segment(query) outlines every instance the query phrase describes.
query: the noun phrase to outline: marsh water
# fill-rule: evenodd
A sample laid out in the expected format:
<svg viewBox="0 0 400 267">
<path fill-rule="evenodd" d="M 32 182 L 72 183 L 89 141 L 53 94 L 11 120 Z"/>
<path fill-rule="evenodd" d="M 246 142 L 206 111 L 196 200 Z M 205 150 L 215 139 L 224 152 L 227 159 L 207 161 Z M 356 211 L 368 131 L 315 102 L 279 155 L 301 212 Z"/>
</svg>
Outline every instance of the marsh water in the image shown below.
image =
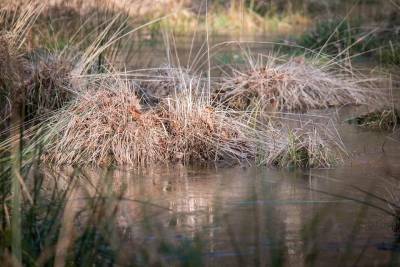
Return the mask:
<svg viewBox="0 0 400 267">
<path fill-rule="evenodd" d="M 178 265 L 188 258 L 199 258 L 200 265 L 217 266 L 278 266 L 282 263 L 286 266 L 384 266 L 398 263 L 397 254 L 400 250 L 398 237 L 393 230 L 394 220 L 386 211 L 393 212 L 392 207 L 377 197 L 395 201 L 400 195 L 400 134 L 360 129 L 343 121 L 358 112 L 358 108 L 343 108 L 324 112 L 328 119 L 334 121 L 349 154 L 342 165 L 332 169 L 306 170 L 285 170 L 247 165 L 216 164 L 205 166 L 200 165 L 190 166 L 172 165 L 156 166 L 143 171 L 113 170 L 110 181 L 106 182 L 102 179 L 101 171 L 93 171 L 88 177 L 94 178 L 80 184 L 80 190 L 97 191 L 91 188 L 107 185 L 107 192 L 124 190 L 114 222 L 121 230 L 124 245 L 120 248 L 126 251 L 129 259 L 129 252 L 140 244 L 147 249 L 146 255 L 150 260 L 160 256 L 166 265 Z M 147 60 L 150 66 L 163 63 L 165 53 L 157 43 L 144 48 L 139 59 L 135 58 L 135 64 Z M 186 44 L 176 50 L 187 59 L 191 53 Z M 231 61 L 239 58 L 227 52 L 220 55 L 222 61 Z M 79 192 L 75 197 L 78 206 L 86 205 Z M 269 50 L 259 47 L 264 52 Z M 201 50 L 199 43 L 197 51 Z"/>
<path fill-rule="evenodd" d="M 158 166 L 146 171 L 113 171 L 109 182 L 105 182 L 97 172 L 93 173 L 90 186 L 95 188 L 107 185 L 107 191 L 124 189 L 123 198 L 120 202 L 115 222 L 123 231 L 124 250 L 129 250 L 140 244 L 146 247 L 149 257 L 161 257 L 166 264 L 179 265 L 185 257 L 201 257 L 201 264 L 212 266 L 251 266 L 255 265 L 278 266 L 281 261 L 284 266 L 308 266 L 314 264 L 328 266 L 387 266 L 397 262 L 397 254 L 400 250 L 397 237 L 393 231 L 394 219 L 383 210 L 391 210 L 387 203 L 377 200 L 373 195 L 390 199 L 398 197 L 400 172 L 400 143 L 398 137 L 378 132 L 361 130 L 346 124 L 340 124 L 338 128 L 351 156 L 341 167 L 327 170 L 281 170 L 248 166 Z M 159 252 L 163 244 L 176 248 Z M 84 205 L 84 201 L 77 197 L 78 205 Z M 82 183 L 82 188 L 88 188 L 88 183 Z M 339 112 L 346 114 L 352 109 Z"/>
</svg>

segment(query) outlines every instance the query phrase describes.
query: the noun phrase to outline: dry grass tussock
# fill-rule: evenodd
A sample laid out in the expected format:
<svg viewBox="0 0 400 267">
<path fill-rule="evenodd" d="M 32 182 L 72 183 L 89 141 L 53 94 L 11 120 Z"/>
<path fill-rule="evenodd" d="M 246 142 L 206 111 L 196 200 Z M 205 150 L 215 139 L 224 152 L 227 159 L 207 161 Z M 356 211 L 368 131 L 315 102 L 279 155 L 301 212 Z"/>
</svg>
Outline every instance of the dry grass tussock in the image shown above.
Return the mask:
<svg viewBox="0 0 400 267">
<path fill-rule="evenodd" d="M 13 54 L 9 44 L 6 40 L 0 36 L 0 66 L 2 71 L 0 75 L 0 101 L 1 105 L 0 112 L 1 120 L 6 121 L 9 117 L 13 103 L 19 102 L 24 103 L 26 119 L 35 119 L 40 120 L 49 116 L 54 111 L 62 107 L 64 104 L 72 99 L 74 94 L 71 82 L 71 73 L 74 67 L 71 61 L 63 56 L 49 53 L 41 54 L 37 51 L 29 53 Z"/>
<path fill-rule="evenodd" d="M 74 69 L 73 61 L 61 54 L 49 53 L 38 53 L 31 54 L 29 59 L 30 63 L 30 78 L 26 86 L 26 99 L 25 97 L 26 113 L 32 118 L 37 118 L 46 117 L 54 111 L 64 106 L 68 102 L 72 100 L 75 94 L 74 91 L 72 73 Z"/>
<path fill-rule="evenodd" d="M 76 99 L 64 108 L 57 112 L 46 124 L 47 133 L 42 136 L 42 142 L 45 146 L 45 162 L 57 165 L 99 166 L 111 164 L 130 166 L 142 166 L 154 163 L 177 162 L 187 163 L 192 162 L 203 162 L 227 160 L 240 162 L 257 160 L 261 164 L 276 165 L 282 167 L 330 167 L 339 162 L 345 152 L 338 136 L 321 127 L 321 129 L 311 122 L 298 127 L 284 127 L 261 123 L 245 113 L 211 106 L 211 100 L 207 93 L 193 93 L 207 89 L 198 87 L 196 80 L 191 79 L 180 81 L 184 86 L 182 90 L 161 100 L 157 105 L 145 108 L 141 104 L 135 93 L 138 89 L 135 81 L 124 79 L 115 74 L 108 74 L 90 83 L 88 90 L 81 90 Z"/>
<path fill-rule="evenodd" d="M 188 91 L 182 93 L 166 99 L 156 107 L 145 111 L 141 107 L 132 82 L 114 77 L 110 77 L 91 85 L 91 89 L 81 94 L 66 108 L 57 113 L 50 124 L 50 133 L 48 137 L 47 152 L 46 160 L 55 164 L 98 165 L 113 163 L 120 165 L 143 165 L 155 162 L 176 161 L 205 161 L 231 158 L 240 159 L 250 157 L 253 150 L 236 120 L 226 115 L 224 111 L 212 109 L 207 100 L 198 97 L 194 98 L 190 91 L 192 84 L 187 84 Z"/>
<path fill-rule="evenodd" d="M 268 55 L 266 63 L 257 63 L 251 64 L 247 70 L 243 71 L 236 69 L 231 77 L 224 78 L 215 94 L 216 99 L 226 105 L 234 109 L 243 110 L 255 108 L 260 108 L 263 112 L 280 111 L 287 111 L 291 112 L 302 111 L 306 111 L 312 109 L 319 109 L 350 104 L 370 104 L 376 97 L 376 93 L 363 85 L 367 84 L 362 80 L 357 78 L 331 71 L 325 66 L 319 66 L 307 62 L 301 58 L 290 59 L 282 62 L 274 57 Z"/>
</svg>

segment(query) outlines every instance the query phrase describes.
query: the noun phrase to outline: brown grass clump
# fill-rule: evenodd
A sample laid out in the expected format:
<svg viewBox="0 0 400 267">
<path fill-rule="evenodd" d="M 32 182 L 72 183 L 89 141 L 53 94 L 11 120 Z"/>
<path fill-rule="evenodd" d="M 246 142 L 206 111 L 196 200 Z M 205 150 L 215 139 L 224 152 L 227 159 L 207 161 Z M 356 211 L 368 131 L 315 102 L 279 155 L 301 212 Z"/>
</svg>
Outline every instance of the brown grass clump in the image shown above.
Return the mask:
<svg viewBox="0 0 400 267">
<path fill-rule="evenodd" d="M 228 160 L 241 161 L 249 161 L 258 160 L 259 164 L 275 165 L 281 167 L 330 167 L 340 162 L 344 151 L 340 138 L 329 131 L 310 122 L 296 128 L 269 125 L 264 125 L 260 122 L 250 123 L 250 118 L 245 115 L 228 110 L 211 107 L 209 98 L 195 95 L 189 90 L 185 90 L 178 94 L 164 99 L 156 106 L 145 109 L 141 106 L 135 94 L 135 82 L 108 77 L 91 85 L 89 91 L 83 91 L 70 105 L 56 113 L 47 125 L 48 133 L 43 138 L 46 153 L 45 160 L 56 165 L 101 165 L 110 164 L 134 166 L 148 165 L 153 163 L 180 162 L 184 163 Z M 189 83 L 186 88 L 192 88 Z"/>
<path fill-rule="evenodd" d="M 52 54 L 47 52 L 41 53 L 40 51 L 34 55 L 30 55 L 30 67 L 31 75 L 26 87 L 26 112 L 29 117 L 33 118 L 46 117 L 54 111 L 62 107 L 73 98 L 74 94 L 71 82 L 71 74 L 74 67 L 71 61 L 60 55 Z"/>
<path fill-rule="evenodd" d="M 70 81 L 70 77 L 73 67 L 72 63 L 68 60 L 60 56 L 53 55 L 49 53 L 45 55 L 33 55 L 34 53 L 15 54 L 11 50 L 8 41 L 0 36 L 0 66 L 2 71 L 0 75 L 0 102 L 2 106 L 0 110 L 0 114 L 2 121 L 7 120 L 10 114 L 12 104 L 19 101 L 24 103 L 26 119 L 29 120 L 34 118 L 37 119 L 48 117 L 51 112 L 60 108 L 67 102 L 71 100 L 73 95 Z"/>
<path fill-rule="evenodd" d="M 60 111 L 55 122 L 54 128 L 57 132 L 56 135 L 57 141 L 49 145 L 49 160 L 60 164 L 64 163 L 81 165 L 90 163 L 101 164 L 107 163 L 112 158 L 121 163 L 132 164 L 136 160 L 130 151 L 135 146 L 135 152 L 139 155 L 146 149 L 151 150 L 153 146 L 150 144 L 153 140 L 152 135 L 150 131 L 145 139 L 149 144 L 147 148 L 143 147 L 140 148 L 136 146 L 134 137 L 141 134 L 141 127 L 151 126 L 152 122 L 142 125 L 138 120 L 141 115 L 141 110 L 138 99 L 130 88 L 124 86 L 117 89 L 104 89 L 99 85 L 100 88 L 90 90 L 83 93 L 73 101 L 67 109 Z"/>
<path fill-rule="evenodd" d="M 182 162 L 216 160 L 230 158 L 240 158 L 249 156 L 251 150 L 236 123 L 224 114 L 206 105 L 207 102 L 200 99 L 192 99 L 192 94 L 182 94 L 166 99 L 155 108 L 145 111 L 141 107 L 130 82 L 116 79 L 110 84 L 109 78 L 88 91 L 82 94 L 68 107 L 55 115 L 50 126 L 50 134 L 48 140 L 46 160 L 55 164 L 98 165 L 113 163 L 120 165 L 129 165 L 134 166 L 167 161 L 178 161 Z"/>
<path fill-rule="evenodd" d="M 277 111 L 306 111 L 312 109 L 318 109 L 349 104 L 368 104 L 371 100 L 371 96 L 369 91 L 360 85 L 361 81 L 341 75 L 335 74 L 326 70 L 326 68 L 314 66 L 298 59 L 292 59 L 282 63 L 277 63 L 275 58 L 269 58 L 267 63 L 263 65 L 259 64 L 255 64 L 251 69 L 243 72 L 235 69 L 232 77 L 225 78 L 216 94 L 216 99 L 229 107 L 240 110 L 244 110 L 249 108 L 260 107 L 264 112 Z"/>
<path fill-rule="evenodd" d="M 199 96 L 194 96 L 191 91 L 185 90 L 184 92 L 174 97 L 167 99 L 157 108 L 158 112 L 163 120 L 163 125 L 167 130 L 169 137 L 167 145 L 169 152 L 169 159 L 181 159 L 185 162 L 192 161 L 214 161 L 230 159 L 236 159 L 240 160 L 252 158 L 254 153 L 251 139 L 249 138 L 248 133 L 249 129 L 240 122 L 240 118 L 233 118 L 224 110 L 212 108 L 208 98 Z"/>
</svg>

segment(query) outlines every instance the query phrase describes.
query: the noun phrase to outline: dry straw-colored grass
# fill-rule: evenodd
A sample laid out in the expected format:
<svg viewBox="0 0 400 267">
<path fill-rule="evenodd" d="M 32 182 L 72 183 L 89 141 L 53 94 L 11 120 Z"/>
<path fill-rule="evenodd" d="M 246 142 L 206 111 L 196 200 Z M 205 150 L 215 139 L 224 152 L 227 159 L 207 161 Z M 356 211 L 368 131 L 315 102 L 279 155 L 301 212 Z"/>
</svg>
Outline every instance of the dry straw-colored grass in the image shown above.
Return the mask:
<svg viewBox="0 0 400 267">
<path fill-rule="evenodd" d="M 284 61 L 269 55 L 265 63 L 265 56 L 261 62 L 249 64 L 247 70 L 242 71 L 238 69 L 233 70 L 231 77 L 224 78 L 215 94 L 216 99 L 229 107 L 240 110 L 259 108 L 264 112 L 279 111 L 286 111 L 290 112 L 305 111 L 312 109 L 320 109 L 351 104 L 369 104 L 375 99 L 376 95 L 367 87 L 363 80 L 347 75 L 341 74 L 336 71 L 330 71 L 326 66 L 309 63 L 302 58 L 294 58 Z"/>
<path fill-rule="evenodd" d="M 74 68 L 72 61 L 65 56 L 46 52 L 42 54 L 40 51 L 30 55 L 30 78 L 26 86 L 26 95 L 25 102 L 27 115 L 32 118 L 47 118 L 53 111 L 57 110 L 73 99 L 74 95 L 74 89 L 71 80 L 71 74 Z"/>
<path fill-rule="evenodd" d="M 42 55 L 38 52 L 25 53 L 20 55 L 14 54 L 8 41 L 0 36 L 0 66 L 2 71 L 0 75 L 0 90 L 2 107 L 0 108 L 2 121 L 6 121 L 10 115 L 12 105 L 18 101 L 24 103 L 26 119 L 36 119 L 40 120 L 49 116 L 54 111 L 60 108 L 73 97 L 73 90 L 70 77 L 73 67 L 71 61 L 61 56 L 48 53 Z"/>
<path fill-rule="evenodd" d="M 46 159 L 55 164 L 99 165 L 112 163 L 135 166 L 147 164 L 155 162 L 176 161 L 188 162 L 217 160 L 231 158 L 241 159 L 249 157 L 252 150 L 237 122 L 223 111 L 213 109 L 206 100 L 193 96 L 192 91 L 192 84 L 186 84 L 186 91 L 166 99 L 156 107 L 149 110 L 142 110 L 133 85 L 130 81 L 111 76 L 95 83 L 89 91 L 81 93 L 72 104 L 55 115 L 50 126 L 52 130 L 47 147 L 48 153 Z"/>
<path fill-rule="evenodd" d="M 246 113 L 238 112 L 221 107 L 212 107 L 207 87 L 199 87 L 196 79 L 184 79 L 179 82 L 183 86 L 181 91 L 162 99 L 157 105 L 144 108 L 136 96 L 137 82 L 120 77 L 127 75 L 108 74 L 90 82 L 89 89 L 80 91 L 76 99 L 69 105 L 57 112 L 46 124 L 47 133 L 42 137 L 46 152 L 45 161 L 58 165 L 106 165 L 111 164 L 133 166 L 142 166 L 154 163 L 177 162 L 187 163 L 192 162 L 226 161 L 249 162 L 257 161 L 261 164 L 275 165 L 281 167 L 329 167 L 337 164 L 345 153 L 339 137 L 322 128 L 317 127 L 314 123 L 310 122 L 298 127 L 285 127 L 262 123 Z"/>
</svg>

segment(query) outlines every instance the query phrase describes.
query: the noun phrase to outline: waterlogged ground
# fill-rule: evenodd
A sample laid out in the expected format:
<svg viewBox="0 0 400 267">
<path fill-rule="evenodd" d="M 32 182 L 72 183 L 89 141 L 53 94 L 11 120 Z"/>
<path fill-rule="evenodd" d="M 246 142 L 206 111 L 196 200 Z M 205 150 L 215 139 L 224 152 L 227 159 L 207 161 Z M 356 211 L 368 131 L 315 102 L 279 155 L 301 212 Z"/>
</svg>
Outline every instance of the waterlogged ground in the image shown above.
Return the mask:
<svg viewBox="0 0 400 267">
<path fill-rule="evenodd" d="M 390 193 L 397 197 L 400 193 L 400 135 L 363 130 L 344 123 L 338 123 L 337 127 L 349 152 L 353 156 L 345 160 L 344 166 L 328 170 L 278 170 L 246 166 L 210 166 L 206 167 L 158 166 L 146 171 L 128 171 L 116 170 L 107 174 L 103 171 L 86 171 L 86 178 L 78 182 L 77 190 L 69 200 L 79 211 L 87 205 L 87 194 L 94 196 L 96 191 L 108 196 L 122 193 L 114 223 L 120 231 L 121 248 L 128 263 L 139 246 L 146 249 L 146 261 L 155 262 L 160 260 L 167 265 L 179 265 L 183 262 L 194 262 L 200 265 L 217 266 L 272 266 L 281 263 L 285 266 L 321 266 L 387 266 L 391 263 L 397 266 L 400 247 L 392 230 L 393 218 L 380 209 L 391 210 L 388 205 L 378 200 L 374 195 L 390 199 Z M 340 121 L 356 110 L 347 108 L 331 112 L 331 118 L 338 115 Z"/>
</svg>

